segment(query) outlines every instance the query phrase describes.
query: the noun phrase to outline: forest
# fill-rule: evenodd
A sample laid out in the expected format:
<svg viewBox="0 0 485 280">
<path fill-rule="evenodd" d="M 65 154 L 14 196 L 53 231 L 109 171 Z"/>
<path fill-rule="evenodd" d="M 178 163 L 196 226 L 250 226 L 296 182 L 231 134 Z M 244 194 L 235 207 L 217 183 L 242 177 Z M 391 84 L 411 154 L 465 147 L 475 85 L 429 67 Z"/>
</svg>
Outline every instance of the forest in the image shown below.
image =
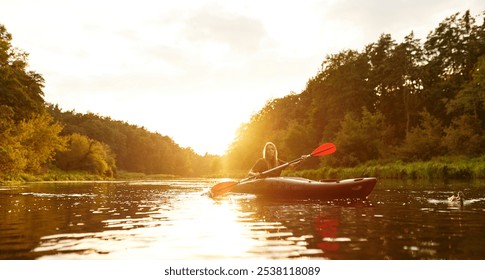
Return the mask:
<svg viewBox="0 0 485 280">
<path fill-rule="evenodd" d="M 382 34 L 375 43 L 364 46 L 362 50 L 345 50 L 325 57 L 318 72 L 307 81 L 306 88 L 300 93 L 293 92 L 283 97 L 268 101 L 263 108 L 239 127 L 237 135 L 224 156 L 200 155 L 189 148 L 182 148 L 169 137 L 127 123 L 90 113 L 84 114 L 73 111 L 64 111 L 57 105 L 47 103 L 44 99 L 42 75 L 28 69 L 28 53 L 11 45 L 12 37 L 0 23 L 0 181 L 20 179 L 29 174 L 42 174 L 54 171 L 71 172 L 79 171 L 107 178 L 116 178 L 122 172 L 184 176 L 212 176 L 242 173 L 248 170 L 261 154 L 262 147 L 268 140 L 275 143 L 283 160 L 291 160 L 310 152 L 322 143 L 334 142 L 338 151 L 330 157 L 314 158 L 306 161 L 300 168 L 314 170 L 324 167 L 342 168 L 355 167 L 371 163 L 381 165 L 447 159 L 484 163 L 485 137 L 483 132 L 485 116 L 485 10 L 477 17 L 467 11 L 449 16 L 430 32 L 424 42 L 415 38 L 412 31 L 399 43 L 388 34 Z"/>
<path fill-rule="evenodd" d="M 474 17 L 467 11 L 462 14 L 456 13 L 442 21 L 437 28 L 430 32 L 424 44 L 410 32 L 399 44 L 388 34 L 382 34 L 377 41 L 364 47 L 362 51 L 347 50 L 325 57 L 317 74 L 308 80 L 306 88 L 300 93 L 295 93 L 267 102 L 264 108 L 252 116 L 249 122 L 241 125 L 237 135 L 226 155 L 226 161 L 229 168 L 246 169 L 260 156 L 262 147 L 267 140 L 276 144 L 284 160 L 290 160 L 309 153 L 321 143 L 332 142 L 337 146 L 337 152 L 331 156 L 306 162 L 303 168 L 316 169 L 326 166 L 341 168 L 354 167 L 368 163 L 384 165 L 396 162 L 414 162 L 441 159 L 466 160 L 478 158 L 482 164 L 485 150 L 484 122 L 485 118 L 485 29 L 482 12 L 481 17 Z"/>
</svg>

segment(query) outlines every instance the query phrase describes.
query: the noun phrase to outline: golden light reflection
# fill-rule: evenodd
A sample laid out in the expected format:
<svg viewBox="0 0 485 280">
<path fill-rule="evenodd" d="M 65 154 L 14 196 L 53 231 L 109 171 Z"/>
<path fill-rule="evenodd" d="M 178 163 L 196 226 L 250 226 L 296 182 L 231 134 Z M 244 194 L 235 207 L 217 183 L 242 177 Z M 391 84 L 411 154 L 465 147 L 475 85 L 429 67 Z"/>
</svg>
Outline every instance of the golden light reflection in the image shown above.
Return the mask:
<svg viewBox="0 0 485 280">
<path fill-rule="evenodd" d="M 223 200 L 215 202 L 207 197 L 202 198 L 198 195 L 183 195 L 169 207 L 162 205 L 158 211 L 151 211 L 149 217 L 141 218 L 111 219 L 104 221 L 106 230 L 98 233 L 68 234 L 62 234 L 47 236 L 42 239 L 40 246 L 34 250 L 40 254 L 55 250 L 58 254 L 50 256 L 43 256 L 42 259 L 85 259 L 198 259 L 233 258 L 252 258 L 256 256 L 251 249 L 257 245 L 258 241 L 252 238 L 250 224 L 239 221 L 246 218 L 238 210 L 238 204 L 230 200 Z"/>
<path fill-rule="evenodd" d="M 91 215 L 107 215 L 111 218 L 102 219 L 100 226 L 84 233 L 65 233 L 41 237 L 41 242 L 34 252 L 40 254 L 42 259 L 162 259 L 173 260 L 250 259 L 282 259 L 321 256 L 322 250 L 308 248 L 312 235 L 294 236 L 293 232 L 280 222 L 268 220 L 261 216 L 259 205 L 255 207 L 249 197 L 227 196 L 214 200 L 199 192 L 187 191 L 192 187 L 183 185 L 176 185 L 167 192 L 155 193 L 135 205 L 130 213 L 125 213 L 126 208 L 120 207 L 114 208 L 98 206 L 90 210 Z M 114 211 L 121 214 L 114 217 Z"/>
<path fill-rule="evenodd" d="M 154 247 L 155 250 L 163 250 L 168 257 L 176 259 L 205 258 L 203 259 L 219 258 L 224 255 L 227 258 L 250 258 L 255 256 L 250 253 L 250 249 L 256 245 L 257 241 L 250 238 L 250 228 L 238 220 L 241 218 L 238 209 L 238 204 L 234 203 L 230 200 L 223 200 L 215 202 L 210 199 L 194 199 L 187 201 L 179 201 L 179 205 L 175 207 L 175 211 L 171 213 L 171 217 L 172 223 L 167 227 L 160 227 L 158 228 L 166 238 L 161 239 Z M 189 250 L 182 250 L 186 248 Z"/>
</svg>

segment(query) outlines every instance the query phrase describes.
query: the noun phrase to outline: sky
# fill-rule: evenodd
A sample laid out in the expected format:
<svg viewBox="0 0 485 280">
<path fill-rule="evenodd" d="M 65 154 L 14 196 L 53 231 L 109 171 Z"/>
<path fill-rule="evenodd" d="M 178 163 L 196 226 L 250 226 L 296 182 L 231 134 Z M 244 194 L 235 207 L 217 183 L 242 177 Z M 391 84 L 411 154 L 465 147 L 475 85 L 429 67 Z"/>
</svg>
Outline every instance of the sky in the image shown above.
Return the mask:
<svg viewBox="0 0 485 280">
<path fill-rule="evenodd" d="M 132 0 L 0 0 L 0 22 L 13 37 L 12 45 L 28 53 L 29 68 L 45 78 L 44 101 L 58 105 L 63 111 L 88 112 L 133 124 L 170 137 L 182 147 L 189 147 L 202 156 L 206 153 L 222 155 L 234 139 L 238 128 L 271 99 L 302 92 L 310 78 L 316 75 L 325 57 L 349 49 L 362 51 L 366 45 L 376 42 L 381 34 L 390 34 L 399 44 L 411 31 L 421 41 L 445 19 L 455 13 L 469 10 L 474 17 L 485 10 L 485 1 L 481 0 L 296 0 L 281 1 L 249 0 Z"/>
</svg>

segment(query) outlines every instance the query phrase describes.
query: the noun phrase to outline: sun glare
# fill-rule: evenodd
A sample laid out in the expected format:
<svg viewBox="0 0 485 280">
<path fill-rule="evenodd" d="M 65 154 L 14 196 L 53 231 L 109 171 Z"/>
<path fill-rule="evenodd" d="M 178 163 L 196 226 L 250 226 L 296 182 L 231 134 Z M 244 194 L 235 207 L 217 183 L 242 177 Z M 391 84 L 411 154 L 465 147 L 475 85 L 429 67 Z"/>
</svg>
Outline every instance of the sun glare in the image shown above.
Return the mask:
<svg viewBox="0 0 485 280">
<path fill-rule="evenodd" d="M 169 112 L 163 113 L 160 119 L 164 119 L 168 114 L 174 116 L 169 122 L 162 122 L 152 125 L 160 131 L 165 131 L 169 136 L 174 135 L 174 141 L 184 147 L 190 147 L 196 152 L 202 155 L 206 153 L 212 154 L 223 155 L 230 144 L 234 140 L 237 130 L 242 123 L 248 121 L 251 114 L 258 109 L 252 107 L 256 104 L 250 100 L 237 100 L 237 102 L 231 102 L 208 97 L 201 96 L 193 99 L 192 102 L 187 103 L 182 113 L 178 108 L 167 108 Z"/>
<path fill-rule="evenodd" d="M 149 256 L 153 258 L 159 257 L 164 258 L 168 256 L 172 259 L 213 259 L 224 255 L 226 259 L 237 258 L 249 258 L 254 257 L 251 251 L 257 246 L 258 241 L 251 238 L 251 229 L 244 223 L 240 223 L 242 218 L 238 208 L 238 204 L 228 200 L 215 202 L 209 199 L 201 199 L 198 195 L 186 201 L 178 201 L 170 214 L 171 219 L 163 222 L 163 226 L 140 230 L 140 234 L 148 236 L 156 236 L 157 242 L 148 248 L 141 248 L 140 250 L 130 251 L 130 258 L 145 258 Z M 111 254 L 110 258 L 125 257 L 124 255 L 118 256 Z M 180 248 L 191 248 L 188 250 L 180 250 Z M 161 216 L 165 215 L 162 210 Z"/>
<path fill-rule="evenodd" d="M 250 98 L 228 97 L 221 98 L 217 96 L 205 95 L 189 97 L 172 97 L 168 98 L 161 96 L 152 100 L 144 100 L 137 104 L 132 102 L 128 104 L 123 101 L 111 101 L 122 103 L 116 105 L 114 104 L 108 108 L 102 108 L 104 104 L 88 104 L 92 109 L 106 112 L 115 119 L 128 120 L 133 124 L 145 127 L 147 130 L 171 137 L 179 146 L 186 148 L 191 148 L 200 155 L 207 153 L 222 156 L 235 138 L 237 130 L 242 123 L 249 121 L 251 115 L 259 110 L 264 103 L 256 102 Z M 140 107 L 145 109 L 141 110 L 132 107 Z M 134 108 L 128 111 L 124 108 Z M 98 106 L 100 108 L 92 108 Z"/>
</svg>

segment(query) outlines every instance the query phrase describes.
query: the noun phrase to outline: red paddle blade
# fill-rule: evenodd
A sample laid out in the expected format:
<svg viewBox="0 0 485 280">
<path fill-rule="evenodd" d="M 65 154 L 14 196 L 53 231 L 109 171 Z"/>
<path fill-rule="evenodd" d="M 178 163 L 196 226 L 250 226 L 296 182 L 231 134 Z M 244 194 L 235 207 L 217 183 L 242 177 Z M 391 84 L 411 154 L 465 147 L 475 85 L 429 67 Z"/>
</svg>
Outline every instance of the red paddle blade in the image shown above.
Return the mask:
<svg viewBox="0 0 485 280">
<path fill-rule="evenodd" d="M 336 146 L 332 143 L 324 143 L 313 151 L 311 154 L 311 156 L 320 156 L 329 155 L 335 152 L 336 150 Z"/>
<path fill-rule="evenodd" d="M 211 197 L 214 197 L 219 196 L 231 190 L 234 186 L 238 184 L 238 182 L 230 181 L 229 182 L 225 182 L 219 183 L 215 185 L 211 188 L 210 193 Z"/>
</svg>

